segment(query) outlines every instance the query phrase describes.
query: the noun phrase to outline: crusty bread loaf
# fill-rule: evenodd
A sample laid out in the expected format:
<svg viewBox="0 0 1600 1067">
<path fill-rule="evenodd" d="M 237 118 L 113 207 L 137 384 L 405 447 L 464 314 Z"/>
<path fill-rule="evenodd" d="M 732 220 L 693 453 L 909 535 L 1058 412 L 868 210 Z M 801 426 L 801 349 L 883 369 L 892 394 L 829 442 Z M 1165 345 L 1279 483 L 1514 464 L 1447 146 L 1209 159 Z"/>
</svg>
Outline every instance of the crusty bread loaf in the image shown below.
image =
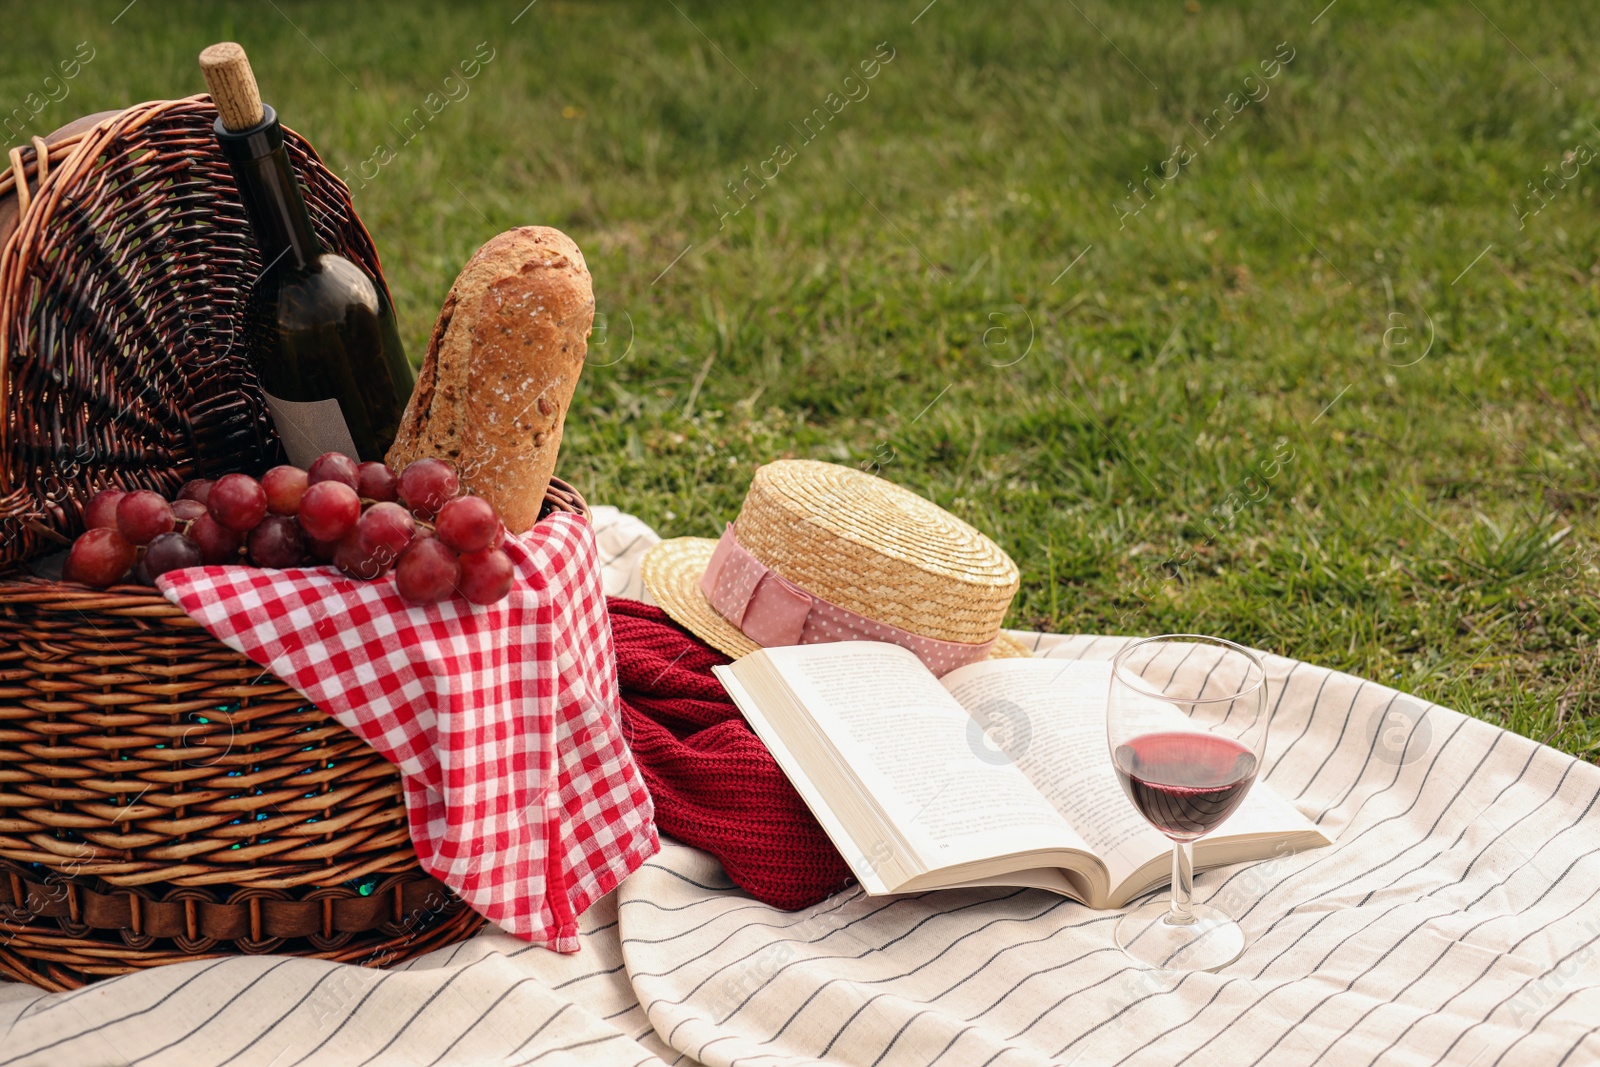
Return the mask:
<svg viewBox="0 0 1600 1067">
<path fill-rule="evenodd" d="M 441 458 L 456 464 L 464 491 L 478 494 L 495 506 L 509 530 L 520 533 L 534 524 L 557 459 L 565 414 L 584 363 L 595 308 L 590 276 L 580 249 L 567 235 L 551 227 L 527 226 L 502 233 L 483 245 L 464 267 L 445 300 L 411 398 L 387 461 L 395 471 L 417 458 Z"/>
</svg>

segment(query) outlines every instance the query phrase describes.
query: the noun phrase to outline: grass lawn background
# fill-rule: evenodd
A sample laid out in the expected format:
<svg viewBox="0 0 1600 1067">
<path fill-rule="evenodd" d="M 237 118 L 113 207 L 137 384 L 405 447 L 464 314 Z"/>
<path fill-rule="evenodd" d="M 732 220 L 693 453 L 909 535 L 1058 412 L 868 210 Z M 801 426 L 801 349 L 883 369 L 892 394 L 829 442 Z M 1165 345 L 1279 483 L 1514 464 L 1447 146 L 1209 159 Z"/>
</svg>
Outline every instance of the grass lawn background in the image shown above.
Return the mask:
<svg viewBox="0 0 1600 1067">
<path fill-rule="evenodd" d="M 55 96 L 10 145 L 90 111 L 202 90 L 195 54 L 219 38 L 245 43 L 267 98 L 348 182 L 380 248 L 414 361 L 456 270 L 493 233 L 527 222 L 560 226 L 585 249 L 602 314 L 568 427 L 560 470 L 592 499 L 630 508 L 666 534 L 714 535 L 735 511 L 756 465 L 786 455 L 859 465 L 926 494 L 997 538 L 1024 571 L 1012 625 L 1065 632 L 1209 632 L 1381 681 L 1594 759 L 1600 748 L 1595 659 L 1600 395 L 1595 308 L 1600 297 L 1598 9 L 1588 5 L 1311 3 L 879 2 L 798 5 L 580 0 L 365 5 L 115 2 L 29 5 L 7 13 L 0 107 Z M 94 53 L 69 82 L 57 70 L 83 43 Z"/>
</svg>

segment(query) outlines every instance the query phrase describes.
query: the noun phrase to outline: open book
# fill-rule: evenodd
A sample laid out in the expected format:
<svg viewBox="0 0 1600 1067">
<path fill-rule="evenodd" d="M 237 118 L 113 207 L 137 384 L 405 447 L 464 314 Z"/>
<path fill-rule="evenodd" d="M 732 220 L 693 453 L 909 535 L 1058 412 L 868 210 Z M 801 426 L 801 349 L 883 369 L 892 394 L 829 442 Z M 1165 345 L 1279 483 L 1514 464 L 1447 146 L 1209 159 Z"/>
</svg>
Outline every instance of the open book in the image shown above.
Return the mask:
<svg viewBox="0 0 1600 1067">
<path fill-rule="evenodd" d="M 1115 777 L 1106 743 L 1106 713 L 1111 665 L 1103 661 L 1000 659 L 968 665 L 937 679 L 909 650 L 882 642 L 842 642 L 764 649 L 715 672 L 870 894 L 882 894 L 979 885 L 1018 885 L 1053 890 L 1096 908 L 1115 907 L 1170 880 L 1172 845 L 1133 808 Z M 1235 814 L 1195 845 L 1195 867 L 1223 865 L 1331 843 L 1330 838 L 1258 779 Z"/>
</svg>

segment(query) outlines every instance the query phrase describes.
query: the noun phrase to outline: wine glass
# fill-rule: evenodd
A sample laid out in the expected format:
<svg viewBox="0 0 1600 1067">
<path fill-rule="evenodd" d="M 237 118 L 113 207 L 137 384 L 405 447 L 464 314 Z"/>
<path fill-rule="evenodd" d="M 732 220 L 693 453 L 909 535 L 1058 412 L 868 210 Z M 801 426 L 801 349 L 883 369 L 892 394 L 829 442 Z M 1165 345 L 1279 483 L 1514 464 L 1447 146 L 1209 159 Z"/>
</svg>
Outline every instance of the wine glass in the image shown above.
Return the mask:
<svg viewBox="0 0 1600 1067">
<path fill-rule="evenodd" d="M 1172 971 L 1216 970 L 1238 958 L 1246 945 L 1241 928 L 1227 914 L 1193 901 L 1193 842 L 1223 823 L 1244 800 L 1260 767 L 1268 731 L 1267 688 L 1264 668 L 1255 653 L 1231 641 L 1198 635 L 1178 634 L 1147 638 L 1128 645 L 1114 658 L 1107 714 L 1107 737 L 1114 770 L 1133 807 L 1174 844 L 1171 901 L 1146 905 L 1125 915 L 1116 928 L 1117 944 L 1127 956 L 1154 968 Z"/>
</svg>

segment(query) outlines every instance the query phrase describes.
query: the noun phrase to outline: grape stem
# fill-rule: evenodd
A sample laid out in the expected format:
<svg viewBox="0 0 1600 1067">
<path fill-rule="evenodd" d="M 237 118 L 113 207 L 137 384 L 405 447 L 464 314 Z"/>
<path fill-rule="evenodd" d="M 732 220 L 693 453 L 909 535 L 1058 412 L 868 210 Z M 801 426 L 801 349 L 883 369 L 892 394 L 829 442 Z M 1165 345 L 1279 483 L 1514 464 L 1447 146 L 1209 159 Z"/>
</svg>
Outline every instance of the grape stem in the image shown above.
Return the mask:
<svg viewBox="0 0 1600 1067">
<path fill-rule="evenodd" d="M 27 522 L 26 526 L 30 531 L 55 542 L 69 547 L 73 544 L 73 540 L 50 528 L 35 519 Z"/>
</svg>

